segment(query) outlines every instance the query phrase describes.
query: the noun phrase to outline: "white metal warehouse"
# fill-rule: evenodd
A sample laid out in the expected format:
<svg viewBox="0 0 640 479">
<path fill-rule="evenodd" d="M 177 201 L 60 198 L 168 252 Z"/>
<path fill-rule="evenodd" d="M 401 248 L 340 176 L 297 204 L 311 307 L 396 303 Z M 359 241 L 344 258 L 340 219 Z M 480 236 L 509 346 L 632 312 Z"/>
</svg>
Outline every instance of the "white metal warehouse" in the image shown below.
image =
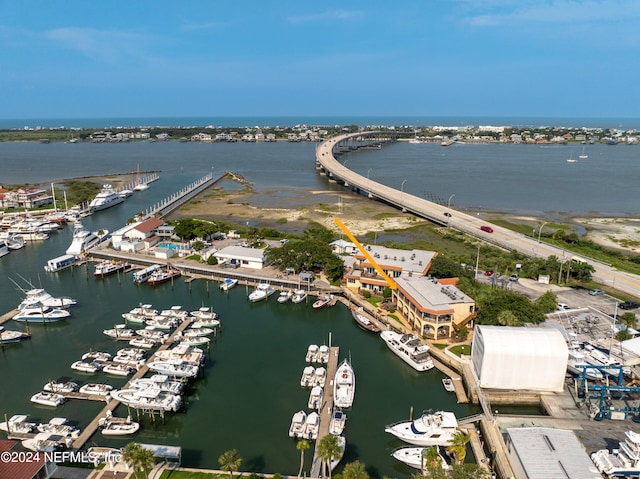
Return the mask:
<svg viewBox="0 0 640 479">
<path fill-rule="evenodd" d="M 485 326 L 480 325 L 475 327 L 471 355 L 472 363 L 481 388 L 498 389 L 517 389 L 541 391 L 562 391 L 567 367 L 568 349 L 565 339 L 559 330 L 552 328 Z"/>
</svg>

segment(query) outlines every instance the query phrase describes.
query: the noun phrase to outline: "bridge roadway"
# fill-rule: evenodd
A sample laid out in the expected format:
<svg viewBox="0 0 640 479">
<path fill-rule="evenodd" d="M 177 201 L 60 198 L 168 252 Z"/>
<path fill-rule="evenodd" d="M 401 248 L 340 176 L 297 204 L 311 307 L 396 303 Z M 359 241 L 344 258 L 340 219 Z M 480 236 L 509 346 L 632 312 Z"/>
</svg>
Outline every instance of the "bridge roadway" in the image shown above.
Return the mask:
<svg viewBox="0 0 640 479">
<path fill-rule="evenodd" d="M 640 298 L 640 276 L 620 271 L 608 265 L 592 259 L 577 255 L 563 249 L 547 244 L 500 226 L 492 225 L 493 233 L 488 233 L 481 230 L 481 226 L 490 224 L 485 220 L 421 198 L 401 190 L 400 191 L 360 175 L 348 169 L 334 157 L 334 152 L 343 153 L 359 147 L 349 145 L 352 141 L 355 145 L 359 142 L 385 142 L 384 132 L 373 131 L 342 135 L 322 142 L 316 147 L 316 162 L 329 178 L 342 183 L 347 187 L 367 192 L 372 199 L 379 199 L 402 210 L 442 225 L 456 229 L 491 244 L 509 251 L 515 250 L 528 256 L 546 258 L 553 255 L 563 261 L 569 261 L 576 255 L 594 267 L 593 279 L 597 282 L 607 285 L 636 298 Z M 449 218 L 445 213 L 452 214 Z"/>
</svg>

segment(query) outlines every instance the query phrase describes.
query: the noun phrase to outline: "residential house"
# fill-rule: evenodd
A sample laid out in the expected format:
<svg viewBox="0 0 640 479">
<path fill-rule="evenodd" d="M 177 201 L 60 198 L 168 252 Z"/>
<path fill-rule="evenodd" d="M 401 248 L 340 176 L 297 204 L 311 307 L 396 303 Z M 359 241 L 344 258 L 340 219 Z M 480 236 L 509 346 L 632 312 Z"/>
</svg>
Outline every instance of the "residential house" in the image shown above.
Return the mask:
<svg viewBox="0 0 640 479">
<path fill-rule="evenodd" d="M 242 267 L 254 269 L 261 269 L 265 266 L 264 249 L 251 248 L 236 245 L 228 246 L 212 254 L 218 260 L 218 264 L 233 267 Z"/>
<path fill-rule="evenodd" d="M 53 197 L 45 190 L 37 188 L 20 188 L 16 190 L 4 190 L 0 191 L 1 206 L 5 208 L 36 208 L 44 205 L 53 204 Z"/>
</svg>

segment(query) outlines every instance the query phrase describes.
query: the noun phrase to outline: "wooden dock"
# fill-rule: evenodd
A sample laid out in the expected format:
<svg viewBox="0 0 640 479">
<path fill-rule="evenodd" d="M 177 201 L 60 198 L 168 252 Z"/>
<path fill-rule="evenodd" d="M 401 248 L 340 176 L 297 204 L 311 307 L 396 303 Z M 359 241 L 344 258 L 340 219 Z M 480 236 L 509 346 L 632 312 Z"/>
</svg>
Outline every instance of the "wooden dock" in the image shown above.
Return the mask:
<svg viewBox="0 0 640 479">
<path fill-rule="evenodd" d="M 318 455 L 318 446 L 323 437 L 329 434 L 329 428 L 333 407 L 333 391 L 334 381 L 339 359 L 339 347 L 330 347 L 330 353 L 329 360 L 327 364 L 327 379 L 324 388 L 324 401 L 319 413 L 320 419 L 318 436 L 316 442 L 310 477 L 320 477 L 322 462 Z"/>
<path fill-rule="evenodd" d="M 112 398 L 107 404 L 80 434 L 75 440 L 72 447 L 76 450 L 81 449 L 84 445 L 93 435 L 97 430 L 99 426 L 99 420 L 104 417 L 105 417 L 108 411 L 113 412 L 120 403 L 120 402 Z M 168 349 L 173 343 L 175 336 L 187 328 L 192 321 L 191 319 L 182 322 L 171 335 L 167 341 L 158 348 L 156 352 Z M 146 362 L 123 387 L 123 389 L 127 388 L 131 381 L 141 378 L 149 371 Z M 156 353 L 154 353 L 147 361 L 147 363 L 152 361 Z"/>
<path fill-rule="evenodd" d="M 0 317 L 0 325 L 1 325 L 12 319 L 13 316 L 18 313 L 18 309 L 14 309 L 1 316 Z"/>
</svg>

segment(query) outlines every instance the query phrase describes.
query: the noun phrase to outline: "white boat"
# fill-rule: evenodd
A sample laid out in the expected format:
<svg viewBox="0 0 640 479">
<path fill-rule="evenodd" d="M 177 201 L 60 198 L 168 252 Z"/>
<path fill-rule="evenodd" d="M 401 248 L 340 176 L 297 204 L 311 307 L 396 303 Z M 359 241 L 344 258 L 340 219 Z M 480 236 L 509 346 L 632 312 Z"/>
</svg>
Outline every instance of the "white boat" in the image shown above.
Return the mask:
<svg viewBox="0 0 640 479">
<path fill-rule="evenodd" d="M 24 309 L 44 306 L 47 307 L 65 309 L 76 304 L 76 300 L 68 297 L 54 297 L 43 289 L 39 288 L 34 288 L 29 290 L 25 291 L 25 297 L 18 307 L 18 309 Z"/>
<path fill-rule="evenodd" d="M 303 387 L 312 387 L 313 385 L 312 381 L 314 376 L 315 368 L 312 366 L 306 366 L 303 370 L 302 376 L 300 381 L 300 385 Z"/>
<path fill-rule="evenodd" d="M 170 309 L 161 311 L 160 314 L 162 316 L 179 319 L 181 321 L 186 320 L 189 316 L 189 312 L 182 310 L 182 306 L 178 305 L 173 305 Z"/>
<path fill-rule="evenodd" d="M 378 326 L 372 319 L 364 310 L 361 306 L 357 309 L 350 309 L 355 322 L 362 329 L 366 331 L 377 333 L 381 331 L 381 330 Z"/>
<path fill-rule="evenodd" d="M 139 167 L 137 168 L 135 185 L 133 188 L 134 191 L 144 191 L 148 189 L 148 185 L 143 181 L 140 180 L 139 171 Z"/>
<path fill-rule="evenodd" d="M 164 343 L 168 337 L 168 333 L 147 326 L 143 329 L 137 330 L 138 336 L 143 337 L 148 339 L 152 339 L 160 343 Z"/>
<path fill-rule="evenodd" d="M 323 367 L 317 367 L 319 368 L 315 368 L 311 381 L 312 386 L 317 386 L 324 387 L 324 386 L 326 382 L 326 369 Z"/>
<path fill-rule="evenodd" d="M 45 272 L 57 272 L 69 267 L 73 266 L 76 262 L 76 256 L 72 255 L 67 254 L 67 255 L 60 256 L 47 261 L 47 263 L 44 267 Z"/>
<path fill-rule="evenodd" d="M 90 383 L 80 387 L 79 392 L 84 394 L 96 396 L 101 396 L 105 397 L 109 396 L 112 390 L 113 390 L 113 386 L 106 384 L 94 383 Z"/>
<path fill-rule="evenodd" d="M 97 245 L 108 232 L 105 230 L 101 230 L 101 235 L 95 232 L 91 232 L 83 228 L 82 222 L 75 222 L 73 236 L 71 244 L 65 252 L 68 255 L 81 256 L 93 247 Z"/>
<path fill-rule="evenodd" d="M 111 412 L 109 410 L 107 416 L 99 419 L 98 424 L 101 429 L 101 433 L 106 436 L 117 436 L 134 434 L 136 432 L 140 429 L 140 424 L 132 420 L 130 416 L 124 418 L 112 416 Z"/>
<path fill-rule="evenodd" d="M 318 386 L 312 387 L 308 401 L 308 409 L 314 409 L 319 410 L 322 408 L 322 404 L 324 396 L 324 392 L 322 387 Z"/>
<path fill-rule="evenodd" d="M 123 202 L 125 198 L 123 198 L 116 193 L 110 184 L 103 184 L 102 189 L 96 196 L 88 205 L 89 209 L 93 212 L 103 210 L 114 206 Z"/>
<path fill-rule="evenodd" d="M 175 336 L 175 340 L 176 344 L 190 346 L 201 346 L 208 345 L 211 341 L 209 337 L 203 336 L 185 336 L 179 334 Z"/>
<path fill-rule="evenodd" d="M 330 348 L 326 345 L 320 345 L 316 356 L 316 363 L 325 364 L 327 364 L 329 360 L 330 350 Z"/>
<path fill-rule="evenodd" d="M 306 439 L 313 440 L 317 439 L 318 435 L 319 428 L 320 418 L 317 412 L 314 411 L 307 415 L 305 422 L 304 431 L 302 437 Z"/>
<path fill-rule="evenodd" d="M 305 357 L 305 361 L 308 363 L 315 363 L 317 358 L 318 352 L 319 347 L 317 345 L 313 344 L 308 346 L 308 349 Z"/>
<path fill-rule="evenodd" d="M 182 400 L 181 396 L 172 394 L 157 388 L 134 389 L 130 388 L 111 392 L 111 397 L 130 407 L 137 409 L 172 411 L 174 412 L 179 410 L 182 404 Z"/>
<path fill-rule="evenodd" d="M 157 269 L 151 274 L 147 280 L 147 283 L 152 286 L 162 284 L 166 282 L 172 281 L 173 279 L 181 276 L 181 272 L 177 269 L 169 267 L 162 267 L 161 269 Z"/>
<path fill-rule="evenodd" d="M 281 291 L 277 299 L 278 303 L 282 304 L 287 302 L 292 298 L 293 294 L 293 292 L 289 290 L 290 291 Z"/>
<path fill-rule="evenodd" d="M 66 376 L 55 381 L 49 381 L 43 385 L 43 390 L 47 392 L 60 393 L 69 393 L 73 392 L 78 391 L 79 385 L 75 382 L 71 381 Z"/>
<path fill-rule="evenodd" d="M 443 386 L 447 392 L 455 392 L 455 387 L 452 379 L 448 377 L 442 379 Z"/>
<path fill-rule="evenodd" d="M 82 360 L 102 362 L 106 362 L 111 361 L 113 357 L 110 353 L 98 351 L 90 351 L 90 352 L 83 354 L 81 358 Z"/>
<path fill-rule="evenodd" d="M 5 344 L 17 342 L 21 341 L 22 339 L 29 338 L 30 334 L 21 331 L 11 330 L 7 330 L 2 326 L 0 326 L 0 344 Z"/>
<path fill-rule="evenodd" d="M 59 321 L 68 318 L 70 315 L 69 311 L 62 309 L 53 308 L 45 306 L 36 307 L 21 309 L 12 318 L 13 320 L 21 322 L 46 323 Z"/>
<path fill-rule="evenodd" d="M 160 269 L 163 267 L 159 264 L 154 264 L 150 266 L 138 271 L 133 272 L 133 281 L 136 283 L 143 283 L 147 281 L 155 271 Z"/>
<path fill-rule="evenodd" d="M 47 406 L 56 407 L 64 403 L 66 399 L 63 395 L 57 393 L 45 392 L 44 391 L 35 394 L 30 398 L 31 402 L 42 405 Z"/>
<path fill-rule="evenodd" d="M 591 455 L 591 459 L 599 471 L 609 477 L 617 477 L 621 476 L 628 477 L 637 477 L 640 473 L 640 433 L 628 430 L 623 441 L 619 442 L 619 447 L 610 451 L 606 449 L 599 450 Z"/>
<path fill-rule="evenodd" d="M 321 309 L 326 307 L 330 305 L 333 298 L 333 295 L 320 295 L 317 300 L 313 303 L 312 307 L 315 309 Z"/>
<path fill-rule="evenodd" d="M 21 237 L 23 236 L 15 235 L 10 235 L 5 238 L 4 239 L 9 250 L 15 250 L 23 248 L 25 246 L 25 242 L 24 238 Z"/>
<path fill-rule="evenodd" d="M 154 361 L 148 364 L 149 369 L 158 373 L 168 375 L 166 376 L 185 377 L 196 377 L 199 371 L 199 367 L 197 366 L 178 359 L 169 359 L 165 361 Z"/>
<path fill-rule="evenodd" d="M 77 438 L 80 434 L 80 430 L 76 427 L 69 425 L 67 418 L 56 417 L 51 419 L 48 423 L 42 423 L 37 425 L 37 430 L 42 433 L 47 433 L 60 436 L 65 437 Z"/>
<path fill-rule="evenodd" d="M 334 380 L 334 406 L 341 408 L 348 408 L 352 406 L 355 394 L 356 383 L 354 371 L 350 363 L 347 359 L 344 359 L 337 369 Z"/>
<path fill-rule="evenodd" d="M 127 328 L 125 324 L 119 324 L 111 329 L 107 329 L 103 330 L 103 334 L 115 339 L 129 340 L 136 336 L 137 334 L 135 330 Z"/>
<path fill-rule="evenodd" d="M 198 320 L 202 321 L 211 320 L 217 320 L 218 314 L 210 308 L 205 307 L 201 307 L 196 311 L 190 311 L 190 315 Z"/>
<path fill-rule="evenodd" d="M 118 195 L 122 198 L 125 199 L 133 195 L 133 191 L 128 189 L 125 189 L 118 191 Z"/>
<path fill-rule="evenodd" d="M 225 278 L 220 284 L 219 288 L 223 291 L 227 291 L 234 287 L 238 282 L 238 280 L 233 278 Z"/>
<path fill-rule="evenodd" d="M 622 365 L 618 360 L 589 344 L 584 344 L 584 358 L 587 363 L 593 366 L 600 366 L 598 368 L 601 372 L 617 378 L 622 372 Z"/>
<path fill-rule="evenodd" d="M 329 432 L 334 435 L 338 436 L 342 434 L 346 425 L 346 421 L 347 417 L 340 409 L 334 409 L 331 416 L 329 427 Z"/>
<path fill-rule="evenodd" d="M 120 261 L 111 261 L 105 260 L 95 265 L 93 276 L 98 278 L 102 278 L 125 270 L 127 266 L 127 263 Z"/>
<path fill-rule="evenodd" d="M 454 413 L 450 412 L 439 411 L 434 413 L 429 411 L 422 414 L 421 417 L 412 421 L 405 421 L 386 426 L 385 431 L 410 444 L 421 446 L 447 446 L 451 445 L 458 426 L 457 420 Z"/>
<path fill-rule="evenodd" d="M 417 371 L 424 371 L 432 369 L 434 365 L 433 361 L 429 353 L 429 346 L 421 344 L 419 338 L 412 334 L 402 334 L 391 331 L 382 331 L 380 335 L 387 345 L 394 353 Z"/>
<path fill-rule="evenodd" d="M 39 452 L 51 452 L 60 451 L 65 448 L 65 443 L 60 442 L 60 437 L 49 433 L 39 433 L 33 438 L 21 441 L 22 446 L 32 451 Z M 70 444 L 71 439 L 68 439 Z"/>
<path fill-rule="evenodd" d="M 289 431 L 289 437 L 295 438 L 304 437 L 306 429 L 306 420 L 307 416 L 306 412 L 301 410 L 297 412 L 293 415 Z"/>
<path fill-rule="evenodd" d="M 254 291 L 250 294 L 248 298 L 251 302 L 255 302 L 260 301 L 266 299 L 277 291 L 271 287 L 269 283 L 260 283 Z"/>
<path fill-rule="evenodd" d="M 129 387 L 137 389 L 154 388 L 158 388 L 162 391 L 165 391 L 174 394 L 181 394 L 185 386 L 183 381 L 169 379 L 169 376 L 161 374 L 155 374 L 148 378 L 138 378 L 130 382 Z"/>
<path fill-rule="evenodd" d="M 127 313 L 123 314 L 129 314 L 137 316 L 150 317 L 154 317 L 160 313 L 155 309 L 153 309 L 151 304 L 143 304 L 138 307 L 134 308 Z"/>
<path fill-rule="evenodd" d="M 152 327 L 156 329 L 167 331 L 173 329 L 177 327 L 179 323 L 179 319 L 159 315 L 152 318 L 145 318 L 144 323 L 148 327 Z"/>
<path fill-rule="evenodd" d="M 342 459 L 346 448 L 346 438 L 343 436 L 337 436 L 337 443 L 339 450 L 338 456 L 332 456 L 332 457 L 329 463 L 329 466 L 332 472 L 336 468 Z"/>
<path fill-rule="evenodd" d="M 157 345 L 157 341 L 155 339 L 143 337 L 135 337 L 129 341 L 129 345 L 135 347 L 149 349 L 154 347 Z"/>
<path fill-rule="evenodd" d="M 581 349 L 575 348 L 569 348 L 568 350 L 567 371 L 572 374 L 579 376 L 585 374 L 586 378 L 593 381 L 599 381 L 605 377 L 598 368 L 590 367 L 586 360 L 585 354 Z"/>
<path fill-rule="evenodd" d="M 579 156 L 580 159 L 584 159 L 588 158 L 588 156 L 585 151 L 585 147 L 583 145 L 583 149 L 582 152 Z"/>
<path fill-rule="evenodd" d="M 0 239 L 0 257 L 7 255 L 10 251 L 8 245 L 8 244 L 5 239 Z"/>
<path fill-rule="evenodd" d="M 566 160 L 569 163 L 574 163 L 578 161 L 579 160 L 573 159 L 572 155 L 572 151 L 571 150 L 570 157 L 570 158 Z"/>
<path fill-rule="evenodd" d="M 103 372 L 114 375 L 119 376 L 125 377 L 131 375 L 135 369 L 128 365 L 114 362 L 107 363 L 102 367 Z"/>
<path fill-rule="evenodd" d="M 92 374 L 102 369 L 103 363 L 89 359 L 85 360 L 77 361 L 71 364 L 71 368 L 77 371 Z"/>
<path fill-rule="evenodd" d="M 33 423 L 27 421 L 28 415 L 14 415 L 7 421 L 0 422 L 0 430 L 1 430 L 10 434 L 17 433 L 30 433 L 36 428 L 37 424 Z"/>
<path fill-rule="evenodd" d="M 290 300 L 294 303 L 300 303 L 306 300 L 307 296 L 306 292 L 304 290 L 298 289 L 296 290 L 295 290 Z"/>
<path fill-rule="evenodd" d="M 192 323 L 190 327 L 193 329 L 204 328 L 212 327 L 215 328 L 219 326 L 220 326 L 220 321 L 216 319 L 201 319 L 203 320 L 198 320 Z"/>
<path fill-rule="evenodd" d="M 423 454 L 426 448 L 424 447 L 402 447 L 394 450 L 391 455 L 396 459 L 404 463 L 413 468 L 422 470 L 425 465 L 424 462 Z M 438 446 L 438 461 L 443 470 L 447 471 L 453 469 L 445 457 L 446 451 L 443 451 L 443 446 Z"/>
<path fill-rule="evenodd" d="M 183 331 L 182 334 L 183 337 L 191 338 L 196 337 L 207 336 L 212 334 L 216 331 L 214 329 L 203 327 L 197 328 L 190 328 Z"/>
</svg>

